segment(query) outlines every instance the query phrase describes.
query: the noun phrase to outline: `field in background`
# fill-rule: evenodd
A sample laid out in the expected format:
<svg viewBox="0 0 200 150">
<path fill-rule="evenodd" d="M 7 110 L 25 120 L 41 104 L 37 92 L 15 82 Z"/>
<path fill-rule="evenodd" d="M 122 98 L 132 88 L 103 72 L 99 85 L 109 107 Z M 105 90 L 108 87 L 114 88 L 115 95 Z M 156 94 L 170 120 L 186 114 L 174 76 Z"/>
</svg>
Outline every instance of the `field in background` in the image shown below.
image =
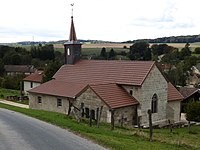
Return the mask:
<svg viewBox="0 0 200 150">
<path fill-rule="evenodd" d="M 119 52 L 123 51 L 128 52 L 131 45 L 133 45 L 133 43 L 105 43 L 91 44 L 85 43 L 87 44 L 82 44 L 82 53 L 83 57 L 85 55 L 89 56 L 93 55 L 98 56 L 100 53 L 103 47 L 105 47 L 107 52 L 109 52 L 113 47 L 114 51 Z M 184 47 L 186 43 L 163 43 L 177 48 L 180 50 Z M 62 53 L 64 52 L 64 45 L 62 44 L 54 44 L 54 47 L 55 51 L 58 51 Z M 193 50 L 197 47 L 200 47 L 200 42 L 196 42 L 198 43 L 191 43 L 190 46 L 191 51 L 195 51 Z M 31 48 L 30 44 L 25 46 L 22 46 L 28 50 L 32 49 Z M 20 46 L 22 45 L 14 45 L 16 46 Z M 193 55 L 198 56 L 198 55 L 193 54 Z M 154 44 L 150 44 L 150 46 L 152 45 Z M 160 44 L 162 43 L 157 43 Z M 127 48 L 124 48 L 125 47 Z"/>
<path fill-rule="evenodd" d="M 129 49 L 132 44 L 133 43 L 103 43 L 99 44 L 83 44 L 82 47 L 84 53 L 84 51 L 88 51 L 95 50 L 93 51 L 99 50 L 100 52 L 103 47 L 104 47 L 108 50 L 110 50 L 112 48 L 117 51 L 126 50 L 125 48 L 124 50 L 124 46 L 125 46 Z M 166 43 L 167 45 L 175 47 L 180 49 L 184 47 L 186 43 Z M 54 44 L 54 48 L 59 51 L 62 52 L 63 52 L 64 48 L 63 44 Z M 197 47 L 200 47 L 200 42 L 196 42 L 198 43 L 192 43 L 191 42 L 190 47 L 192 51 Z M 157 43 L 160 44 L 162 43 Z M 149 44 L 152 45 L 154 44 Z"/>
<path fill-rule="evenodd" d="M 103 47 L 105 47 L 107 52 L 108 52 L 113 48 L 115 52 L 119 52 L 123 51 L 127 52 L 129 51 L 129 47 L 133 44 L 125 43 L 124 44 L 118 43 L 103 43 L 101 44 L 83 44 L 82 47 L 82 55 L 89 55 L 89 56 L 93 55 L 97 56 L 101 54 L 100 53 Z M 61 44 L 54 44 L 54 47 L 56 51 L 64 52 L 64 46 Z M 128 48 L 123 48 L 126 46 Z"/>
</svg>

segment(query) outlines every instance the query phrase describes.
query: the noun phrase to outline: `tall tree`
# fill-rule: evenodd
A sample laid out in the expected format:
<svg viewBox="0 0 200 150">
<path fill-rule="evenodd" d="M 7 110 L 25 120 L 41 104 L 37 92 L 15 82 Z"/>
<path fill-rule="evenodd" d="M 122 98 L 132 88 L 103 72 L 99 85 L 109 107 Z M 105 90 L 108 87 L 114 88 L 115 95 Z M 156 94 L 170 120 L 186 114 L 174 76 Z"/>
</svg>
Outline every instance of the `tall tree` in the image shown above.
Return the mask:
<svg viewBox="0 0 200 150">
<path fill-rule="evenodd" d="M 2 59 L 0 59 L 0 75 L 1 77 L 4 73 L 4 64 Z"/>
<path fill-rule="evenodd" d="M 103 47 L 100 54 L 100 59 L 107 59 L 107 54 L 106 49 L 107 48 Z"/>
<path fill-rule="evenodd" d="M 46 67 L 44 71 L 43 80 L 43 82 L 46 82 L 52 79 L 53 76 L 58 70 L 61 66 L 61 64 L 57 61 L 53 61 L 55 62 L 50 62 Z"/>
<path fill-rule="evenodd" d="M 180 59 L 182 60 L 187 56 L 191 56 L 190 45 L 189 43 L 186 43 L 185 47 L 181 49 L 180 54 Z"/>
<path fill-rule="evenodd" d="M 114 60 L 116 56 L 116 53 L 113 48 L 112 48 L 109 53 L 109 54 L 108 58 L 112 60 Z"/>
<path fill-rule="evenodd" d="M 131 47 L 130 45 L 130 53 L 129 58 L 132 60 L 151 60 L 151 49 L 149 48 L 149 44 L 146 42 L 138 42 L 134 43 Z"/>
</svg>

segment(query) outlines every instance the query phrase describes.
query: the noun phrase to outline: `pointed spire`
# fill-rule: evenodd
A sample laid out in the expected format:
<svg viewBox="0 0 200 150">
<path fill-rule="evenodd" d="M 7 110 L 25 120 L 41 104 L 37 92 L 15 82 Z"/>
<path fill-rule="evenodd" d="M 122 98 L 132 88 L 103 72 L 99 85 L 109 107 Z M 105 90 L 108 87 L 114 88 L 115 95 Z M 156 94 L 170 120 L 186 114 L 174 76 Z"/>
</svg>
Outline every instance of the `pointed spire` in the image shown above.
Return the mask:
<svg viewBox="0 0 200 150">
<path fill-rule="evenodd" d="M 75 29 L 73 19 L 73 8 L 74 4 L 75 3 L 71 4 L 72 10 L 71 22 L 71 26 L 69 40 L 70 42 L 74 42 L 77 41 Z"/>
<path fill-rule="evenodd" d="M 77 39 L 75 29 L 73 20 L 73 16 L 71 16 L 71 26 L 69 40 L 70 42 L 74 42 L 78 40 Z"/>
</svg>

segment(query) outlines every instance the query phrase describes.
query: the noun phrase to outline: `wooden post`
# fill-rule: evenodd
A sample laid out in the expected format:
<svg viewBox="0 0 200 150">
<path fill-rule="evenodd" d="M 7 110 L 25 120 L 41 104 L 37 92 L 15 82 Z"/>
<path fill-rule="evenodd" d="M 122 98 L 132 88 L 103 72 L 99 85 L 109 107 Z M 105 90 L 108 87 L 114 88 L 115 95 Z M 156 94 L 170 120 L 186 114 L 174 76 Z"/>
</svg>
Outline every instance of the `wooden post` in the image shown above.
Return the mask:
<svg viewBox="0 0 200 150">
<path fill-rule="evenodd" d="M 100 119 L 102 114 L 103 106 L 101 106 L 98 117 L 97 122 L 97 126 L 99 129 Z"/>
<path fill-rule="evenodd" d="M 172 125 L 170 120 L 168 120 L 169 126 L 169 131 L 172 132 Z"/>
<path fill-rule="evenodd" d="M 121 120 L 121 127 L 123 127 L 124 119 L 124 115 L 122 113 Z"/>
<path fill-rule="evenodd" d="M 115 110 L 111 109 L 111 130 L 114 130 L 114 111 Z"/>
<path fill-rule="evenodd" d="M 92 110 L 90 110 L 89 119 L 89 124 L 91 128 L 92 125 Z"/>
<path fill-rule="evenodd" d="M 99 106 L 96 110 L 96 126 L 97 124 L 98 125 L 99 115 Z M 98 126 L 97 126 L 97 127 L 98 127 Z"/>
<path fill-rule="evenodd" d="M 19 101 L 22 101 L 22 94 L 23 96 L 22 92 L 23 88 L 22 90 L 22 81 L 20 81 L 20 97 Z"/>
<path fill-rule="evenodd" d="M 71 103 L 69 99 L 69 103 L 68 116 L 69 116 L 71 112 L 72 103 Z"/>
<path fill-rule="evenodd" d="M 81 103 L 80 114 L 81 119 L 83 116 L 84 118 L 84 103 Z"/>
<path fill-rule="evenodd" d="M 141 129 L 140 116 L 137 117 L 137 122 L 139 130 Z"/>
<path fill-rule="evenodd" d="M 149 129 L 150 133 L 149 134 L 150 138 L 150 142 L 152 142 L 152 136 L 153 132 L 152 123 L 152 113 L 150 109 L 148 110 L 149 120 Z"/>
<path fill-rule="evenodd" d="M 189 120 L 188 122 L 188 131 L 190 134 L 191 130 L 191 125 Z"/>
</svg>

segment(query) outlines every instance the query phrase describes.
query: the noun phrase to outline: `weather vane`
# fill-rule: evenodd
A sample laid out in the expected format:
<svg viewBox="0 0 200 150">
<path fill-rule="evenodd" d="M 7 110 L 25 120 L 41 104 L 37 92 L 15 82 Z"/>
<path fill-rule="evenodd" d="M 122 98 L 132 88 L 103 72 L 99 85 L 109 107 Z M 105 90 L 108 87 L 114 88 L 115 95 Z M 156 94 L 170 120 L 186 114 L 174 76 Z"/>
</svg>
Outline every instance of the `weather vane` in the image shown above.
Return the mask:
<svg viewBox="0 0 200 150">
<path fill-rule="evenodd" d="M 72 18 L 73 16 L 73 9 L 74 3 L 71 4 L 72 10 Z"/>
</svg>

